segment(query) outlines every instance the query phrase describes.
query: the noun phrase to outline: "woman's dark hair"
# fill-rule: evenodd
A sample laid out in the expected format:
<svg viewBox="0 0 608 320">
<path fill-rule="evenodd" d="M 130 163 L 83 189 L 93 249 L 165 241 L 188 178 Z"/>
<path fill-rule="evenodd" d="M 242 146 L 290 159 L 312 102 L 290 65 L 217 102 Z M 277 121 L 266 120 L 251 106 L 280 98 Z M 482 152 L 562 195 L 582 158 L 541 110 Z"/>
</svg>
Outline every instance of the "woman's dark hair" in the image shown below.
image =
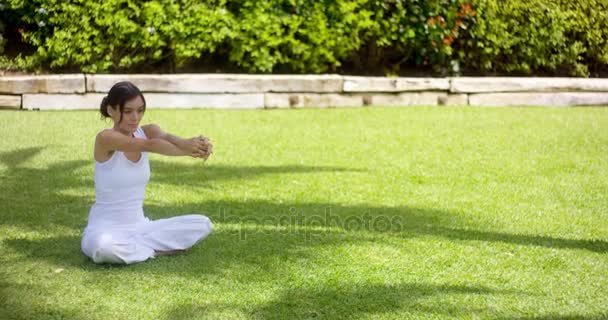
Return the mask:
<svg viewBox="0 0 608 320">
<path fill-rule="evenodd" d="M 118 106 L 119 110 L 121 114 L 119 123 L 121 122 L 123 116 L 124 106 L 126 102 L 138 96 L 142 99 L 144 104 L 143 107 L 145 112 L 146 102 L 140 90 L 132 83 L 128 81 L 122 81 L 124 82 L 119 82 L 113 85 L 109 92 L 107 96 L 103 98 L 100 107 L 100 111 L 102 115 L 102 118 L 106 118 L 110 117 L 107 108 L 113 106 Z"/>
</svg>

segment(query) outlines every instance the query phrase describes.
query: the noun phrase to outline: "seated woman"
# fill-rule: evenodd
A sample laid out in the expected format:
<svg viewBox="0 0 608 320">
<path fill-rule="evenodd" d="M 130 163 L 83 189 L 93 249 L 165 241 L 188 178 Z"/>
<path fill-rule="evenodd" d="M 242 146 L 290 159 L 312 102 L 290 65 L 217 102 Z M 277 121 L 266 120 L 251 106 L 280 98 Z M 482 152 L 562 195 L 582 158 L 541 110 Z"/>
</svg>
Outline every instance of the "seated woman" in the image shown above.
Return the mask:
<svg viewBox="0 0 608 320">
<path fill-rule="evenodd" d="M 208 236 L 212 230 L 212 223 L 208 217 L 196 214 L 184 215 L 165 219 L 151 220 L 144 216 L 143 207 L 145 188 L 150 176 L 148 152 L 172 156 L 188 156 L 207 159 L 212 152 L 212 145 L 207 138 L 200 136 L 189 139 L 182 139 L 162 131 L 158 125 L 151 124 L 140 127 L 139 123 L 143 117 L 146 107 L 145 99 L 139 89 L 130 82 L 119 82 L 114 85 L 102 102 L 100 110 L 104 118 L 111 117 L 114 127 L 99 132 L 96 137 L 94 149 L 95 170 L 94 177 L 96 200 L 89 212 L 88 223 L 84 231 L 81 243 L 82 251 L 96 263 L 110 263 L 129 264 L 144 261 L 159 255 L 178 253 L 187 249 Z"/>
</svg>

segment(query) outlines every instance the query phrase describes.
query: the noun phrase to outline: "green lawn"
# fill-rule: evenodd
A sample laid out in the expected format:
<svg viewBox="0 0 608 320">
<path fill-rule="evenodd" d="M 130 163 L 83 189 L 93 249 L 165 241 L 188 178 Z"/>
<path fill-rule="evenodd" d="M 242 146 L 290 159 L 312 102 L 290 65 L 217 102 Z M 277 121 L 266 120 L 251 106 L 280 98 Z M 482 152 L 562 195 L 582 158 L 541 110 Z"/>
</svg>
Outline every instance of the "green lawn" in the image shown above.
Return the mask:
<svg viewBox="0 0 608 320">
<path fill-rule="evenodd" d="M 92 153 L 94 134 L 110 124 L 91 111 L 57 112 L 0 112 L 0 319 L 249 319 L 333 318 L 398 319 L 410 318 L 459 319 L 608 319 L 608 108 L 450 108 L 435 107 L 230 111 L 208 110 L 148 110 L 143 123 L 159 123 L 166 130 L 186 137 L 201 133 L 212 137 L 216 153 L 206 163 L 190 158 L 151 157 L 152 175 L 144 210 L 152 219 L 196 212 L 208 215 L 216 223 L 213 235 L 184 255 L 165 257 L 126 267 L 93 264 L 80 251 L 80 235 L 94 199 Z"/>
</svg>

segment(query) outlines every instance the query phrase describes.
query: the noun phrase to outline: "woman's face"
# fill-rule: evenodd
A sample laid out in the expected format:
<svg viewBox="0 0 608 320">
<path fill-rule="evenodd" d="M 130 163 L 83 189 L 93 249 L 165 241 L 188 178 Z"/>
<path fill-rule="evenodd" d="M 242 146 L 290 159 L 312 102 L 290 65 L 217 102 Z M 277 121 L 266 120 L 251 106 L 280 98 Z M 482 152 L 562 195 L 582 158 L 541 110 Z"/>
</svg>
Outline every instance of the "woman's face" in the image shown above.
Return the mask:
<svg viewBox="0 0 608 320">
<path fill-rule="evenodd" d="M 121 116 L 120 111 L 118 107 L 115 109 L 111 107 L 108 110 L 112 119 L 114 123 L 114 128 L 121 132 L 129 134 L 135 132 L 144 114 L 144 103 L 143 99 L 139 96 L 129 100 L 125 103 L 121 122 Z"/>
</svg>

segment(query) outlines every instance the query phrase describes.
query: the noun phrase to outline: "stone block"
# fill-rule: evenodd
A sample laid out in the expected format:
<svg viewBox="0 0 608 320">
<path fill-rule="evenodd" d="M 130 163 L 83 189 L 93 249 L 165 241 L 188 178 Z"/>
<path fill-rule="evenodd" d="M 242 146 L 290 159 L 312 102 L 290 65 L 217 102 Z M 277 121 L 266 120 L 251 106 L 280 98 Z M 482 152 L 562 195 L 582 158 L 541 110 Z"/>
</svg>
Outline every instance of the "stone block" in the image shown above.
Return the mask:
<svg viewBox="0 0 608 320">
<path fill-rule="evenodd" d="M 270 108 L 301 107 L 344 107 L 367 106 L 434 106 L 438 104 L 438 99 L 446 95 L 445 93 L 437 92 L 412 92 L 408 93 L 383 94 L 381 93 L 369 94 L 313 94 L 299 93 L 289 94 L 269 93 L 265 94 L 265 107 Z"/>
<path fill-rule="evenodd" d="M 151 108 L 206 108 L 229 109 L 247 109 L 264 108 L 264 93 L 250 94 L 191 94 L 149 93 L 144 95 L 146 100 L 147 106 Z"/>
<path fill-rule="evenodd" d="M 447 95 L 446 93 L 438 92 L 414 92 L 410 93 L 388 94 L 376 94 L 370 95 L 371 99 L 369 105 L 376 106 L 403 107 L 401 106 L 437 106 L 439 100 Z"/>
<path fill-rule="evenodd" d="M 237 109 L 264 108 L 264 99 L 263 94 L 174 94 L 149 93 L 144 95 L 146 102 L 147 108 L 208 108 Z M 49 110 L 64 109 L 98 109 L 102 100 L 105 95 L 101 93 L 92 93 L 81 95 L 47 94 L 25 94 L 23 97 L 23 109 L 29 109 Z"/>
<path fill-rule="evenodd" d="M 23 94 L 23 109 L 56 110 L 65 110 L 88 109 L 99 109 L 102 100 L 104 96 L 103 94 Z"/>
<path fill-rule="evenodd" d="M 0 77 L 0 93 L 16 94 L 33 93 L 85 93 L 85 76 L 82 74 L 67 74 L 65 75 L 52 75 L 30 76 L 16 76 Z"/>
<path fill-rule="evenodd" d="M 22 99 L 20 95 L 0 95 L 0 108 L 5 109 L 20 109 L 21 107 L 21 103 Z"/>
<path fill-rule="evenodd" d="M 469 95 L 469 104 L 473 106 L 544 106 L 557 107 L 587 105 L 608 105 L 608 92 L 550 92 L 541 92 L 537 93 L 491 93 L 473 94 Z"/>
<path fill-rule="evenodd" d="M 460 78 L 452 78 L 451 81 L 450 91 L 456 93 L 479 93 L 502 92 L 575 92 L 580 91 L 597 92 L 608 91 L 608 79 L 566 78 L 508 77 L 464 77 Z"/>
<path fill-rule="evenodd" d="M 374 77 L 363 77 L 345 76 L 343 92 L 394 92 L 417 91 L 447 91 L 450 87 L 449 80 L 446 78 L 402 78 Z"/>
<path fill-rule="evenodd" d="M 131 81 L 144 92 L 204 93 L 250 93 L 273 92 L 340 92 L 342 88 L 342 77 L 337 75 L 257 75 L 235 74 L 187 74 L 153 75 L 87 75 L 87 91 L 107 93 L 116 82 L 123 81 Z"/>
<path fill-rule="evenodd" d="M 300 93 L 287 94 L 285 93 L 265 93 L 264 103 L 266 108 L 283 108 L 290 107 L 294 108 L 305 107 L 350 107 L 363 106 L 363 95 L 354 95 L 330 93 L 326 94 Z"/>
</svg>

